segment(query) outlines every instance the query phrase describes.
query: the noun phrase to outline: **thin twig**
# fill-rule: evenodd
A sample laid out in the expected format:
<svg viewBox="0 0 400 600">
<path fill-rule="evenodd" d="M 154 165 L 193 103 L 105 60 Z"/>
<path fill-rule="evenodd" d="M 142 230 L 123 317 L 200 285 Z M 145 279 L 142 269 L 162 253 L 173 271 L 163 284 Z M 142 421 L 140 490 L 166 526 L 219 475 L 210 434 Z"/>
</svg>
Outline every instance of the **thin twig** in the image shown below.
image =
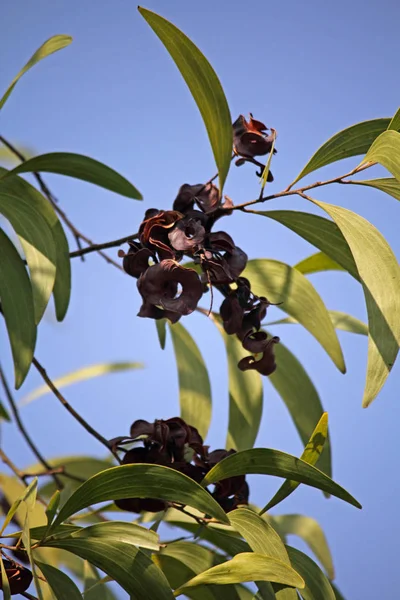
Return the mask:
<svg viewBox="0 0 400 600">
<path fill-rule="evenodd" d="M 99 433 L 69 404 L 65 398 L 56 387 L 48 375 L 46 371 L 36 358 L 34 356 L 32 362 L 46 383 L 61 403 L 68 411 L 86 430 L 86 431 L 96 439 L 110 451 L 118 461 L 120 464 L 121 461 L 118 455 L 110 446 L 106 438 L 105 438 Z"/>
<path fill-rule="evenodd" d="M 52 467 L 38 449 L 24 425 L 20 417 L 17 405 L 14 399 L 4 373 L 0 364 L 0 378 L 6 395 L 8 400 L 18 428 L 31 450 L 38 460 L 43 466 L 50 476 L 51 475 L 55 483 L 59 489 L 63 489 L 63 482 L 57 477 L 56 473 L 52 472 Z"/>
<path fill-rule="evenodd" d="M 70 253 L 70 258 L 78 257 L 93 252 L 98 252 L 103 249 L 119 246 L 131 240 L 138 238 L 139 233 L 134 233 L 134 234 L 115 240 L 108 242 L 100 244 L 94 244 L 90 246 L 84 248 Z"/>
<path fill-rule="evenodd" d="M 29 600 L 37 600 L 39 599 L 35 596 L 34 596 L 27 592 L 22 592 L 19 594 L 25 598 L 27 598 Z"/>
</svg>

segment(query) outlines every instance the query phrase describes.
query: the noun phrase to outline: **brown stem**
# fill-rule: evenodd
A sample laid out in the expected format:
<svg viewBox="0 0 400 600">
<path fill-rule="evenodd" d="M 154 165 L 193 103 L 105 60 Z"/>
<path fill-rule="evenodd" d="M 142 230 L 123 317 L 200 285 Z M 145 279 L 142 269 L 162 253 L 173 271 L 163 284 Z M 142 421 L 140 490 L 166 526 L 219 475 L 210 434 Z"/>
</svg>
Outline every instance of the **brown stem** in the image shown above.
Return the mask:
<svg viewBox="0 0 400 600">
<path fill-rule="evenodd" d="M 51 390 L 61 403 L 68 411 L 86 430 L 86 431 L 96 439 L 110 451 L 120 463 L 121 461 L 117 453 L 112 450 L 106 438 L 105 438 L 99 433 L 69 404 L 65 398 L 56 387 L 53 382 L 48 376 L 46 371 L 36 358 L 34 356 L 32 362 L 40 374 Z"/>
<path fill-rule="evenodd" d="M 0 364 L 0 378 L 12 412 L 18 428 L 31 450 L 38 460 L 43 466 L 48 474 L 51 475 L 55 483 L 59 489 L 63 489 L 63 483 L 52 470 L 51 465 L 46 460 L 33 441 L 30 435 L 21 420 L 17 406 L 12 394 L 4 373 Z"/>
<path fill-rule="evenodd" d="M 103 249 L 119 246 L 131 240 L 138 238 L 139 233 L 134 233 L 134 234 L 115 240 L 108 242 L 100 244 L 93 244 L 80 250 L 75 251 L 70 253 L 70 258 L 81 256 L 93 252 L 98 252 Z"/>
<path fill-rule="evenodd" d="M 21 592 L 20 595 L 29 600 L 38 600 L 38 598 L 27 592 Z"/>
</svg>

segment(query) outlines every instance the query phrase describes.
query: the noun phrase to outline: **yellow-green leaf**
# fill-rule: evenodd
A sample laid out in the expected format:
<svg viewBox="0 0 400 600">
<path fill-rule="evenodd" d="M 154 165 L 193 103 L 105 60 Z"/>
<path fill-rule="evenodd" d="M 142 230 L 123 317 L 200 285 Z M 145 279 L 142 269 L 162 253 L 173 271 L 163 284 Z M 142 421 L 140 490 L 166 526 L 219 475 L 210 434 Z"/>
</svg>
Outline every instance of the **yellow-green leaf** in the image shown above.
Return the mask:
<svg viewBox="0 0 400 600">
<path fill-rule="evenodd" d="M 2 108 L 13 90 L 19 79 L 31 68 L 42 59 L 67 46 L 72 42 L 72 37 L 65 35 L 57 35 L 52 37 L 39 47 L 22 69 L 19 72 L 13 80 L 3 96 L 0 100 L 0 109 Z"/>
<path fill-rule="evenodd" d="M 341 311 L 328 310 L 328 311 L 335 329 L 357 334 L 368 335 L 368 327 L 365 323 L 353 316 Z M 292 324 L 298 324 L 298 321 L 292 317 L 287 317 L 287 318 L 266 323 L 269 326 L 273 325 Z"/>
<path fill-rule="evenodd" d="M 25 379 L 31 364 L 36 341 L 36 328 L 34 316 L 34 309 L 31 284 L 23 262 L 14 246 L 4 232 L 0 229 L 0 253 L 2 258 L 0 262 L 0 294 L 3 312 L 10 342 L 14 364 L 15 380 L 15 387 L 19 389 Z"/>
<path fill-rule="evenodd" d="M 368 151 L 365 157 L 361 162 L 360 165 L 377 162 L 379 163 L 391 172 L 391 174 L 400 182 L 400 133 L 393 130 L 388 130 L 381 134 L 374 142 Z"/>
<path fill-rule="evenodd" d="M 380 190 L 390 195 L 400 201 L 400 182 L 395 178 L 376 178 L 378 179 L 366 180 L 352 180 L 352 184 L 362 185 L 375 188 Z"/>
<path fill-rule="evenodd" d="M 121 372 L 126 370 L 139 369 L 143 367 L 142 363 L 130 362 L 116 362 L 114 363 L 99 363 L 78 369 L 60 377 L 54 379 L 53 384 L 59 389 L 86 380 L 101 376 L 107 375 L 111 373 Z M 31 392 L 21 400 L 20 405 L 25 405 L 42 396 L 52 391 L 46 383 Z"/>
<path fill-rule="evenodd" d="M 309 464 L 316 465 L 321 456 L 325 444 L 328 437 L 328 413 L 323 413 L 312 434 L 300 458 Z M 286 480 L 282 485 L 274 496 L 262 510 L 260 514 L 262 514 L 281 502 L 294 492 L 299 485 L 298 481 Z"/>
<path fill-rule="evenodd" d="M 232 131 L 232 122 L 228 104 L 218 77 L 208 61 L 191 40 L 170 22 L 153 12 L 139 6 L 139 11 L 162 42 L 180 71 L 199 109 L 206 127 L 218 170 L 221 192 L 229 170 L 232 153 L 233 136 Z"/>
<path fill-rule="evenodd" d="M 294 264 L 294 269 L 295 268 L 305 275 L 324 271 L 333 270 L 345 270 L 338 263 L 322 252 L 318 252 L 304 259 L 295 265 Z"/>
<path fill-rule="evenodd" d="M 335 596 L 329 581 L 317 564 L 306 555 L 298 550 L 289 546 L 286 546 L 288 551 L 289 557 L 292 565 L 305 581 L 305 587 L 300 591 L 301 597 L 305 600 L 335 600 Z"/>
<path fill-rule="evenodd" d="M 6 177 L 21 173 L 36 172 L 48 172 L 67 176 L 82 180 L 99 186 L 124 196 L 138 200 L 142 199 L 140 192 L 125 178 L 114 170 L 106 165 L 90 157 L 74 153 L 60 152 L 54 152 L 33 157 L 16 167 L 3 177 Z"/>
<path fill-rule="evenodd" d="M 212 404 L 210 383 L 207 369 L 202 356 L 197 345 L 192 337 L 183 325 L 176 323 L 170 329 L 172 339 L 175 352 L 179 380 L 180 402 L 180 413 L 182 418 L 189 424 L 197 428 L 204 439 L 207 434 L 211 419 Z"/>
<path fill-rule="evenodd" d="M 56 600 L 82 600 L 82 596 L 77 586 L 66 573 L 49 564 L 37 561 L 35 561 L 42 572 L 54 594 Z"/>
<path fill-rule="evenodd" d="M 346 370 L 343 356 L 339 341 L 325 305 L 314 287 L 307 278 L 296 269 L 280 261 L 265 259 L 249 260 L 243 276 L 250 280 L 253 293 L 260 296 L 266 296 L 271 303 L 278 304 L 280 309 L 297 319 L 321 344 L 340 371 L 344 373 Z"/>
</svg>

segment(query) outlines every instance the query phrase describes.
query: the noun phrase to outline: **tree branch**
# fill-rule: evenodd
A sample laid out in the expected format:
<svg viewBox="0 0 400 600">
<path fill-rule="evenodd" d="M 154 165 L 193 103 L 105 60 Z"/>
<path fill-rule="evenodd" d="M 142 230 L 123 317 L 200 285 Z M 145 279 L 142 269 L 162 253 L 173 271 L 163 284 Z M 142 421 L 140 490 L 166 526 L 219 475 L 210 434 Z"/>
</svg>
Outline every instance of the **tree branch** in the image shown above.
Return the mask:
<svg viewBox="0 0 400 600">
<path fill-rule="evenodd" d="M 106 438 L 105 438 L 99 433 L 69 404 L 65 398 L 56 387 L 48 375 L 46 371 L 36 358 L 34 357 L 32 362 L 40 374 L 51 390 L 61 403 L 67 410 L 84 428 L 91 435 L 96 439 L 110 451 L 118 461 L 120 464 L 121 461 L 118 455 L 110 446 Z"/>
<path fill-rule="evenodd" d="M 18 408 L 12 394 L 4 373 L 0 364 L 0 378 L 12 412 L 18 428 L 31 450 L 38 460 L 52 477 L 56 485 L 61 489 L 64 487 L 62 482 L 52 470 L 52 466 L 48 463 L 35 444 L 21 420 Z"/>
</svg>

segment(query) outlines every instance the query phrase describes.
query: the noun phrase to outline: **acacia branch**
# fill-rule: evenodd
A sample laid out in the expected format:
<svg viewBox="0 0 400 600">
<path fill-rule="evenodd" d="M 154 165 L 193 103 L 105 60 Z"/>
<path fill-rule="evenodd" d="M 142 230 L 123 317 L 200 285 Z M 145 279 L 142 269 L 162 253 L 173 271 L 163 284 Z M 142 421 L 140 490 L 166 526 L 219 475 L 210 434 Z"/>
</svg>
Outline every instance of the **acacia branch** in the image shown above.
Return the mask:
<svg viewBox="0 0 400 600">
<path fill-rule="evenodd" d="M 56 485 L 61 489 L 64 487 L 62 482 L 54 471 L 51 466 L 39 450 L 22 422 L 17 405 L 14 399 L 4 373 L 0 364 L 0 378 L 17 426 L 20 432 L 38 461 L 42 464 L 46 471 L 53 479 Z"/>
<path fill-rule="evenodd" d="M 98 432 L 71 406 L 52 381 L 44 368 L 34 356 L 32 363 L 36 368 L 48 386 L 61 403 L 66 409 L 80 424 L 91 435 L 96 439 L 110 451 L 118 461 L 120 464 L 121 461 L 118 455 L 110 446 L 106 438 L 105 438 Z"/>
</svg>

